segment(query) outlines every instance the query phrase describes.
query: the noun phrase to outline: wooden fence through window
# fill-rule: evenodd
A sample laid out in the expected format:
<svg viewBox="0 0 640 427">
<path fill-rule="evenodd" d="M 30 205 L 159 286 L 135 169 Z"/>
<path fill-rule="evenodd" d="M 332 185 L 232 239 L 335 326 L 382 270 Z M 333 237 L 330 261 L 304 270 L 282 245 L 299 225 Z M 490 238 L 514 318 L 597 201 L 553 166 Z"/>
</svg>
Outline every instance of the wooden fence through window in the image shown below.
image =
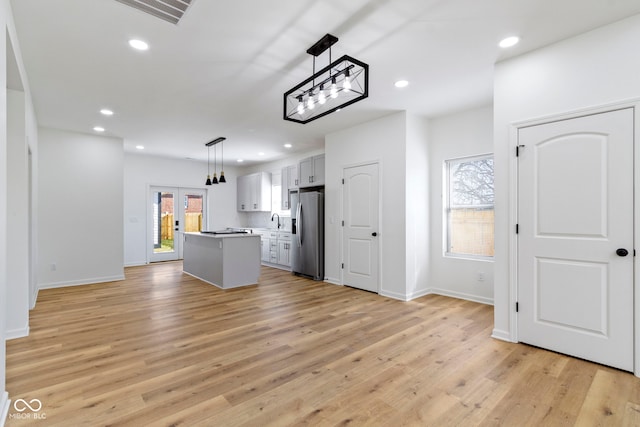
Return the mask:
<svg viewBox="0 0 640 427">
<path fill-rule="evenodd" d="M 166 214 L 163 213 L 161 219 L 161 240 L 174 240 L 174 215 L 170 213 Z M 202 230 L 202 213 L 185 213 L 185 217 L 184 232 L 197 232 Z"/>
<path fill-rule="evenodd" d="M 494 256 L 494 209 L 452 209 L 450 215 L 450 251 L 453 253 L 486 256 Z"/>
</svg>

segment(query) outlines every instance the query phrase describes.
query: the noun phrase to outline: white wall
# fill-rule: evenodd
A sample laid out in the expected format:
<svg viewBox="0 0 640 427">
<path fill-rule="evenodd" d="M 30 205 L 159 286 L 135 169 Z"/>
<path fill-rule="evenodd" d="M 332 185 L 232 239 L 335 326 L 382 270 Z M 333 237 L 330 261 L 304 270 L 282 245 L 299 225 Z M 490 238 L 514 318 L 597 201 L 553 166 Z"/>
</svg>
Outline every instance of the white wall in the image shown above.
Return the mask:
<svg viewBox="0 0 640 427">
<path fill-rule="evenodd" d="M 515 220 L 510 217 L 514 202 L 510 188 L 510 181 L 515 168 L 514 149 L 516 142 L 510 139 L 510 127 L 513 123 L 602 105 L 640 97 L 640 55 L 635 54 L 640 36 L 640 14 L 629 18 L 496 65 L 494 87 L 494 135 L 496 214 L 496 249 L 494 303 L 495 322 L 493 336 L 507 340 L 514 340 L 516 336 L 509 254 L 517 248 L 511 246 Z"/>
<path fill-rule="evenodd" d="M 431 219 L 430 224 L 431 234 L 430 245 L 431 251 L 430 286 L 433 292 L 441 294 L 491 304 L 493 300 L 493 261 L 483 261 L 448 257 L 444 256 L 444 243 L 443 170 L 444 160 L 489 153 L 493 153 L 493 111 L 492 106 L 485 107 L 433 119 L 430 122 L 429 154 L 430 158 L 429 164 L 431 185 L 430 206 Z M 478 281 L 478 272 L 484 273 L 484 281 Z"/>
<path fill-rule="evenodd" d="M 0 31 L 0 87 L 7 88 L 7 68 L 11 67 L 21 82 L 24 95 L 21 101 L 22 111 L 22 120 L 17 116 L 12 117 L 18 121 L 18 128 L 22 128 L 23 142 L 27 141 L 33 154 L 32 158 L 33 166 L 37 165 L 38 148 L 37 139 L 37 125 L 29 87 L 23 63 L 12 14 L 10 0 L 0 0 L 0 25 L 7 31 Z M 14 191 L 10 183 L 20 172 L 12 166 L 11 173 L 6 162 L 14 155 L 8 152 L 7 137 L 12 130 L 7 126 L 8 104 L 12 104 L 17 100 L 10 101 L 6 93 L 3 89 L 0 93 L 0 176 L 8 178 L 0 181 L 0 312 L 4 314 L 10 310 L 12 301 L 7 299 L 8 288 L 7 275 L 12 273 L 7 272 L 8 262 L 19 262 L 22 266 L 29 265 L 29 261 L 15 258 L 9 259 L 7 249 L 10 242 L 8 234 L 9 230 L 13 225 L 8 219 L 8 199 L 10 192 Z M 5 315 L 0 315 L 0 425 L 2 425 L 9 411 L 9 397 L 6 391 L 6 356 L 5 347 L 7 320 Z M 33 240 L 37 235 L 37 227 L 33 227 L 30 234 Z M 37 203 L 32 201 L 32 211 L 37 213 Z M 9 150 L 21 151 L 20 146 L 16 145 Z M 34 195 L 37 190 L 37 183 L 33 183 Z M 31 257 L 32 266 L 35 258 L 32 252 Z M 37 172 L 33 171 L 33 176 L 37 176 Z M 11 289 L 12 294 L 17 289 Z M 24 322 L 17 320 L 16 324 Z"/>
<path fill-rule="evenodd" d="M 7 220 L 10 225 L 7 229 L 7 238 L 12 248 L 7 254 L 7 299 L 9 303 L 6 312 L 7 323 L 6 328 L 8 339 L 27 336 L 29 331 L 29 235 L 29 195 L 28 147 L 26 143 L 25 104 L 25 93 L 8 89 L 7 97 Z"/>
<path fill-rule="evenodd" d="M 429 277 L 431 268 L 430 264 L 429 245 L 430 237 L 429 220 L 430 216 L 429 159 L 429 128 L 427 119 L 413 115 L 407 114 L 406 153 L 406 215 L 405 219 L 406 229 L 406 271 L 407 287 L 404 299 L 412 299 L 427 294 L 430 290 Z"/>
<path fill-rule="evenodd" d="M 39 191 L 38 195 L 39 209 L 38 266 L 39 288 L 44 288 L 119 280 L 124 278 L 123 261 L 123 141 L 119 139 L 44 128 L 39 128 Z"/>
<path fill-rule="evenodd" d="M 148 210 L 149 190 L 150 186 L 163 186 L 207 189 L 208 209 L 208 229 L 214 230 L 241 225 L 241 220 L 236 209 L 236 186 L 237 168 L 225 166 L 225 173 L 226 183 L 206 187 L 207 163 L 190 160 L 179 160 L 141 154 L 125 153 L 124 160 L 124 261 L 126 266 L 141 265 L 148 262 L 147 255 L 148 244 L 147 237 L 147 222 L 151 216 Z"/>
<path fill-rule="evenodd" d="M 325 142 L 325 276 L 330 282 L 341 283 L 341 240 L 342 186 L 341 181 L 345 167 L 375 162 L 379 163 L 380 179 L 380 201 L 381 207 L 379 237 L 380 251 L 380 294 L 400 299 L 407 299 L 406 243 L 406 169 L 407 137 L 407 116 L 405 112 L 399 112 L 374 121 L 326 135 Z"/>
<path fill-rule="evenodd" d="M 3 313 L 0 317 L 0 425 L 4 423 L 9 409 L 9 401 L 6 386 L 6 319 L 4 314 L 8 310 L 7 295 L 7 249 L 8 243 L 7 232 L 8 228 L 7 213 L 7 205 L 8 183 L 6 179 L 1 179 L 0 198 L 0 308 Z M 6 136 L 7 100 L 5 90 L 0 90 L 0 177 L 7 177 L 7 140 Z M 6 31 L 0 31 L 0 88 L 6 88 Z M 3 0 L 0 12 L 0 23 L 3 27 L 11 19 L 9 0 Z"/>
</svg>

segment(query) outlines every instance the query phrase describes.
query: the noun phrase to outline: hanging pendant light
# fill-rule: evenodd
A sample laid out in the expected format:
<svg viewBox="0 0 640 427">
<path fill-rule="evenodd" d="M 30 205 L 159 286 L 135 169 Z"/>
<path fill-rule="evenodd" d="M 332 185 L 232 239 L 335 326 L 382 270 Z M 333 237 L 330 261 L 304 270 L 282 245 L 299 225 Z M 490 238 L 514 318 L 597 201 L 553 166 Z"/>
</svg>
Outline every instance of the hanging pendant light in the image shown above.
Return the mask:
<svg viewBox="0 0 640 427">
<path fill-rule="evenodd" d="M 213 184 L 212 183 L 210 173 L 210 146 L 207 146 L 208 150 L 208 158 L 207 162 L 208 168 L 207 172 L 207 177 L 205 185 L 209 186 Z"/>
<path fill-rule="evenodd" d="M 221 183 L 226 183 L 226 178 L 225 180 L 223 168 L 224 163 L 223 154 L 224 156 L 223 145 L 222 148 L 222 155 L 221 162 L 222 166 L 221 168 L 220 179 L 218 179 L 217 174 L 217 149 L 215 146 L 219 143 L 223 142 L 227 138 L 223 137 L 219 137 L 205 144 L 209 148 L 214 145 L 214 170 L 213 179 L 210 179 L 210 175 L 207 176 L 207 181 L 206 185 L 209 185 Z M 210 158 L 208 153 L 208 166 Z M 209 172 L 209 165 L 208 167 L 208 174 Z"/>
<path fill-rule="evenodd" d="M 225 178 L 223 168 L 224 170 L 224 142 L 222 142 L 221 147 L 221 172 L 219 182 L 222 183 L 226 183 L 226 179 Z"/>
<path fill-rule="evenodd" d="M 345 54 L 333 62 L 332 57 L 331 46 L 337 42 L 338 38 L 330 34 L 327 34 L 307 50 L 307 53 L 313 56 L 313 74 L 309 77 L 288 91 L 284 93 L 283 119 L 304 124 L 337 111 L 352 104 L 368 97 L 368 83 L 369 65 Z M 316 72 L 316 58 L 328 51 L 329 64 Z"/>
<path fill-rule="evenodd" d="M 214 147 L 214 173 L 212 181 L 212 184 L 218 184 L 217 171 L 217 154 L 216 156 L 217 150 L 215 146 Z"/>
</svg>

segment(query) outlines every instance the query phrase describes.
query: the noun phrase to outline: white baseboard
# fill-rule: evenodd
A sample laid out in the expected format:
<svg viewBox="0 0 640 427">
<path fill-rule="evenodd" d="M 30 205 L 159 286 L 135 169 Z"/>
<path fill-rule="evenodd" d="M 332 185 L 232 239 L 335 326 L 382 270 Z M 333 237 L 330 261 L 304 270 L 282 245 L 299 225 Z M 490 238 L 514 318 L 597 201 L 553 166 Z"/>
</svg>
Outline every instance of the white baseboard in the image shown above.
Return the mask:
<svg viewBox="0 0 640 427">
<path fill-rule="evenodd" d="M 26 337 L 29 335 L 29 331 L 30 331 L 28 324 L 27 326 L 18 329 L 8 330 L 6 331 L 5 336 L 6 340 L 8 340 Z"/>
<path fill-rule="evenodd" d="M 145 259 L 144 261 L 140 261 L 128 262 L 124 264 L 124 267 L 130 267 L 143 266 L 148 264 Z"/>
<path fill-rule="evenodd" d="M 261 261 L 261 265 L 265 266 L 282 270 L 292 272 L 291 267 L 285 266 L 286 265 L 276 264 L 264 261 Z"/>
<path fill-rule="evenodd" d="M 411 293 L 407 295 L 407 301 L 410 301 L 433 293 L 431 289 L 421 289 L 423 290 L 416 291 Z"/>
<path fill-rule="evenodd" d="M 339 279 L 337 279 L 328 277 L 326 278 L 325 278 L 324 282 L 331 284 L 342 286 L 343 286 Z"/>
<path fill-rule="evenodd" d="M 5 390 L 0 396 L 0 427 L 4 427 L 9 411 L 11 402 L 8 397 L 8 394 Z"/>
<path fill-rule="evenodd" d="M 510 334 L 508 331 L 501 330 L 497 329 L 493 329 L 491 337 L 500 340 L 508 342 L 516 342 L 511 339 Z"/>
<path fill-rule="evenodd" d="M 379 295 L 390 298 L 402 301 L 409 301 L 409 300 L 406 295 L 394 292 L 387 291 L 383 290 L 380 290 Z"/>
<path fill-rule="evenodd" d="M 34 309 L 36 305 L 38 296 L 39 289 L 36 285 L 35 291 L 34 289 L 34 294 L 32 297 L 31 302 L 32 300 L 32 305 L 30 306 L 30 310 Z"/>
<path fill-rule="evenodd" d="M 429 293 L 461 299 L 488 305 L 493 305 L 493 299 L 479 296 L 475 295 L 452 291 L 441 289 L 436 288 L 432 288 Z"/>
<path fill-rule="evenodd" d="M 44 289 L 59 288 L 63 287 L 84 285 L 109 282 L 120 281 L 125 279 L 125 275 L 118 275 L 116 276 L 111 276 L 95 278 L 91 278 L 69 281 L 57 282 L 43 283 L 38 285 L 38 289 Z"/>
</svg>

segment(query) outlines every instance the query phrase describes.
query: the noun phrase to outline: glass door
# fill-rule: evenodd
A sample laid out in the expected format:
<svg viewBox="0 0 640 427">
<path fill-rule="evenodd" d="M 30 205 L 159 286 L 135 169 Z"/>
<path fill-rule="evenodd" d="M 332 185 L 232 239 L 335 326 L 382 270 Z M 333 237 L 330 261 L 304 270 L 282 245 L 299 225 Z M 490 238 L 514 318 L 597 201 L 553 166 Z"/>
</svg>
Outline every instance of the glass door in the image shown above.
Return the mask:
<svg viewBox="0 0 640 427">
<path fill-rule="evenodd" d="M 168 261 L 182 259 L 183 232 L 200 232 L 205 225 L 206 213 L 206 190 L 171 187 L 151 187 L 150 194 L 151 215 L 150 222 L 151 226 L 150 253 L 150 262 Z"/>
</svg>

